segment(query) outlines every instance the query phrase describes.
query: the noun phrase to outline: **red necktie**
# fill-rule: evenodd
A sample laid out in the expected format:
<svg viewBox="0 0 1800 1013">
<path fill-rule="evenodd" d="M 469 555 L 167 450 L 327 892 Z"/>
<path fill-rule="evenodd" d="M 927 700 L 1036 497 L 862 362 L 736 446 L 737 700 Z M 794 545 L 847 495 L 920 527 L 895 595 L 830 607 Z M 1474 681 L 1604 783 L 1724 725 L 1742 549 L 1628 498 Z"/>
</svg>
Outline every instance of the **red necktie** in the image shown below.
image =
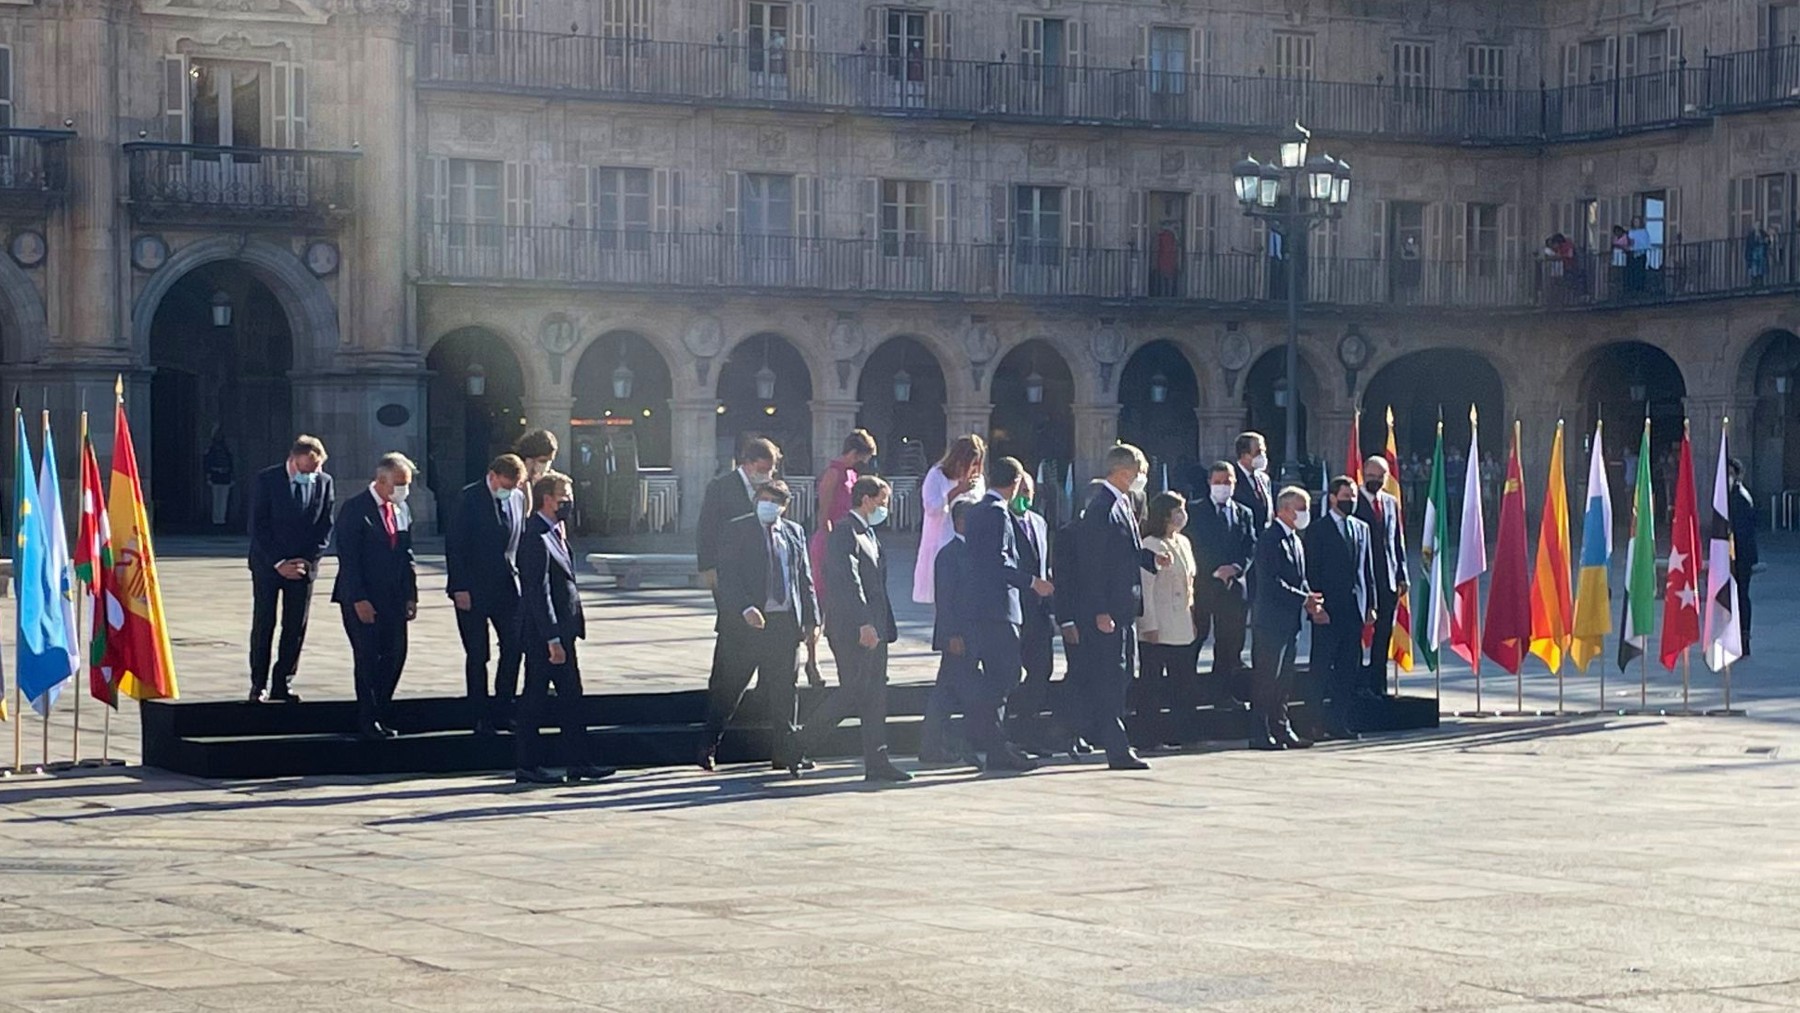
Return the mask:
<svg viewBox="0 0 1800 1013">
<path fill-rule="evenodd" d="M 393 504 L 385 500 L 382 504 L 382 516 L 384 527 L 388 537 L 390 548 L 397 548 L 397 529 Z"/>
</svg>

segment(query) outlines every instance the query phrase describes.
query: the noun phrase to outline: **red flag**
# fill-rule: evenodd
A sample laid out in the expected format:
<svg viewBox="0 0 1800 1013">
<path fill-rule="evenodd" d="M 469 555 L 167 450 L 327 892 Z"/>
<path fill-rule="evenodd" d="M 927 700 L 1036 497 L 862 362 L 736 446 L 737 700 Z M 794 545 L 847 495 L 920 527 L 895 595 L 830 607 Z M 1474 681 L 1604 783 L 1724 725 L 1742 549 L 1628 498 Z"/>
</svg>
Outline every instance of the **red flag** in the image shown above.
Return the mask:
<svg viewBox="0 0 1800 1013">
<path fill-rule="evenodd" d="M 1525 503 L 1519 452 L 1520 424 L 1516 421 L 1501 502 L 1497 541 L 1494 555 L 1482 641 L 1482 652 L 1511 674 L 1518 674 L 1529 647 L 1531 632 Z"/>
<path fill-rule="evenodd" d="M 1690 444 L 1685 422 L 1680 448 L 1666 588 L 1660 656 L 1665 667 L 1672 671 L 1679 656 L 1700 640 L 1699 595 L 1700 544 L 1698 531 L 1695 484 Z"/>
<path fill-rule="evenodd" d="M 84 411 L 81 417 L 80 512 L 77 544 L 73 561 L 78 578 L 85 587 L 86 605 L 88 616 L 90 693 L 93 697 L 111 706 L 117 707 L 117 688 L 112 669 L 106 662 L 106 648 L 110 626 L 109 615 L 122 622 L 122 613 L 113 586 L 112 546 L 105 494 Z"/>
<path fill-rule="evenodd" d="M 115 386 L 118 395 L 108 508 L 109 520 L 116 525 L 113 584 L 119 606 L 117 614 L 108 616 L 108 637 L 104 663 L 114 675 L 121 691 L 137 700 L 178 697 L 177 681 L 137 462 L 123 402 L 122 381 Z"/>
</svg>

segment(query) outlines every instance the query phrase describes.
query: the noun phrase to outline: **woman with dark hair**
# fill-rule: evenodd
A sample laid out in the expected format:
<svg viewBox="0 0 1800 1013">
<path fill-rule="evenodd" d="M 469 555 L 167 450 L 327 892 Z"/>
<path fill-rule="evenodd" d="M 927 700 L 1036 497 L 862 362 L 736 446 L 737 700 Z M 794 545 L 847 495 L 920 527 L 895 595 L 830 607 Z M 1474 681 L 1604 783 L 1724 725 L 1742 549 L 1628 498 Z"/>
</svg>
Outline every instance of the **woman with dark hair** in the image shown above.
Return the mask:
<svg viewBox="0 0 1800 1013">
<path fill-rule="evenodd" d="M 817 526 L 810 539 L 809 552 L 816 594 L 823 605 L 825 582 L 824 561 L 830 531 L 847 516 L 851 509 L 851 491 L 860 476 L 860 470 L 867 468 L 877 451 L 876 441 L 866 429 L 855 429 L 845 438 L 840 455 L 828 464 L 816 482 L 817 506 Z"/>
<path fill-rule="evenodd" d="M 987 446 L 980 435 L 966 434 L 953 441 L 940 461 L 930 469 L 923 481 L 920 493 L 923 518 L 921 536 L 914 576 L 913 601 L 922 604 L 932 604 L 934 600 L 935 559 L 937 554 L 955 535 L 950 516 L 951 504 L 962 498 L 978 499 L 986 493 L 983 475 Z"/>
<path fill-rule="evenodd" d="M 1167 553 L 1173 564 L 1142 576 L 1142 615 L 1138 618 L 1139 670 L 1134 695 L 1137 723 L 1161 744 L 1180 745 L 1191 737 L 1199 640 L 1194 619 L 1194 583 L 1196 566 L 1191 545 L 1182 531 L 1187 522 L 1186 499 L 1178 493 L 1165 491 L 1150 498 L 1142 531 L 1143 548 L 1159 555 Z"/>
</svg>

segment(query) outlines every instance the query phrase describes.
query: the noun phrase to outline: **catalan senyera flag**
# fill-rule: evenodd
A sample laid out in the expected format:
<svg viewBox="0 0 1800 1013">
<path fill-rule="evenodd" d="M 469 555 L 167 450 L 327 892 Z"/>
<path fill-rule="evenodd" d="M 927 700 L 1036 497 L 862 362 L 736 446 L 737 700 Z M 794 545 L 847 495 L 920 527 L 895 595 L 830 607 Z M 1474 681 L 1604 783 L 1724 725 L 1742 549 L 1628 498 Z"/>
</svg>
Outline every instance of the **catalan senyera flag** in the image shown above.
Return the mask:
<svg viewBox="0 0 1800 1013">
<path fill-rule="evenodd" d="M 1573 623 L 1572 562 L 1564 451 L 1564 424 L 1558 420 L 1551 454 L 1530 595 L 1531 625 L 1531 653 L 1542 659 L 1553 675 L 1559 673 L 1568 647 Z"/>
<path fill-rule="evenodd" d="M 1407 595 L 1400 595 L 1396 602 L 1394 623 L 1389 648 L 1389 657 L 1397 663 L 1402 671 L 1410 672 L 1413 668 L 1413 644 L 1411 607 Z M 1394 426 L 1394 418 L 1391 406 L 1386 409 L 1387 438 L 1383 452 L 1388 468 L 1384 490 L 1393 496 L 1399 508 L 1396 519 L 1398 528 L 1405 532 L 1405 515 Z"/>
<path fill-rule="evenodd" d="M 1685 420 L 1679 455 L 1677 485 L 1675 489 L 1670 551 L 1666 581 L 1663 626 L 1660 644 L 1660 657 L 1665 668 L 1673 671 L 1677 659 L 1700 640 L 1699 595 L 1700 547 L 1697 518 L 1696 489 L 1693 471 L 1692 451 Z"/>
<path fill-rule="evenodd" d="M 1531 623 L 1528 582 L 1525 501 L 1520 455 L 1520 426 L 1516 420 L 1500 506 L 1499 526 L 1483 632 L 1482 652 L 1510 674 L 1519 674 L 1530 643 Z"/>
<path fill-rule="evenodd" d="M 1414 635 L 1419 655 L 1431 671 L 1439 671 L 1442 645 L 1449 639 L 1451 627 L 1449 605 L 1450 580 L 1447 500 L 1442 420 L 1439 421 L 1420 547 L 1422 573 L 1418 588 L 1419 600 L 1419 626 Z"/>
<path fill-rule="evenodd" d="M 1470 406 L 1471 439 L 1465 472 L 1465 487 L 1457 551 L 1458 555 L 1451 615 L 1451 647 L 1478 672 L 1481 653 L 1479 586 L 1480 577 L 1487 569 L 1484 520 L 1482 510 L 1477 411 Z"/>
<path fill-rule="evenodd" d="M 122 395 L 122 381 L 116 406 L 114 442 L 108 504 L 109 519 L 114 523 L 114 581 L 120 607 L 116 624 L 110 615 L 104 664 L 113 671 L 119 689 L 136 700 L 178 697 L 177 681 L 138 468 Z"/>
<path fill-rule="evenodd" d="M 123 623 L 122 608 L 114 590 L 111 535 L 101 474 L 88 427 L 88 415 L 84 410 L 81 417 L 80 516 L 74 563 L 77 578 L 85 587 L 84 613 L 88 616 L 89 691 L 92 697 L 117 708 L 117 685 L 106 659 L 107 632 L 116 622 Z"/>
<path fill-rule="evenodd" d="M 1602 427 L 1597 421 L 1591 448 L 1589 474 L 1587 482 L 1582 543 L 1568 658 L 1584 673 L 1589 664 L 1603 652 L 1603 641 L 1612 630 L 1609 602 L 1609 573 L 1612 538 L 1612 503 L 1602 448 Z"/>
<path fill-rule="evenodd" d="M 1656 563 L 1653 528 L 1654 508 L 1650 462 L 1650 419 L 1644 421 L 1634 485 L 1633 507 L 1626 559 L 1626 589 L 1622 600 L 1621 629 L 1617 661 L 1623 671 L 1646 651 L 1654 619 Z"/>
</svg>

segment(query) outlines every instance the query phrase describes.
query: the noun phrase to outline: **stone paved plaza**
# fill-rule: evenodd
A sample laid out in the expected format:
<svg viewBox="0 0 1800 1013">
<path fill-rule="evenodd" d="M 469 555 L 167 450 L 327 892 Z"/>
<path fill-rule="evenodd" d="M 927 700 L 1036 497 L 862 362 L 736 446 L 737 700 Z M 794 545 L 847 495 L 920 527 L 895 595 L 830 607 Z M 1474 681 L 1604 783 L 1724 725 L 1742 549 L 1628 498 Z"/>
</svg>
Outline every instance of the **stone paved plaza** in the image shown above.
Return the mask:
<svg viewBox="0 0 1800 1013">
<path fill-rule="evenodd" d="M 1271 756 L 1226 748 L 1156 758 L 1148 774 L 1110 774 L 1098 764 L 1054 765 L 1020 777 L 927 770 L 909 787 L 866 790 L 852 765 L 829 763 L 797 782 L 756 768 L 639 771 L 585 786 L 521 791 L 499 776 L 208 782 L 135 768 L 0 781 L 0 1010 L 160 1013 L 179 1011 L 730 1011 L 1305 1011 L 1742 1011 L 1800 1007 L 1800 699 L 1792 669 L 1793 552 L 1777 548 L 1759 588 L 1758 656 L 1738 671 L 1748 719 L 1639 716 L 1449 721 L 1439 730 Z M 169 544 L 164 569 L 186 696 L 239 695 L 247 596 L 241 561 L 229 546 Z M 705 599 L 683 590 L 617 594 L 595 588 L 600 689 L 699 685 L 708 644 Z M 429 590 L 404 691 L 453 692 L 461 674 L 446 601 Z M 320 598 L 306 669 L 307 692 L 344 696 L 348 663 L 335 613 Z M 905 678 L 929 674 L 915 612 L 902 651 Z M 1445 707 L 1474 706 L 1467 673 L 1450 674 Z M 1608 702 L 1635 705 L 1639 684 L 1612 671 Z M 119 752 L 137 749 L 129 704 L 120 714 Z M 1678 681 L 1657 678 L 1651 704 L 1679 702 Z M 1555 682 L 1534 677 L 1526 703 L 1554 702 Z M 1696 673 L 1696 703 L 1717 704 L 1717 680 Z M 1592 675 L 1568 689 L 1597 700 Z"/>
</svg>

